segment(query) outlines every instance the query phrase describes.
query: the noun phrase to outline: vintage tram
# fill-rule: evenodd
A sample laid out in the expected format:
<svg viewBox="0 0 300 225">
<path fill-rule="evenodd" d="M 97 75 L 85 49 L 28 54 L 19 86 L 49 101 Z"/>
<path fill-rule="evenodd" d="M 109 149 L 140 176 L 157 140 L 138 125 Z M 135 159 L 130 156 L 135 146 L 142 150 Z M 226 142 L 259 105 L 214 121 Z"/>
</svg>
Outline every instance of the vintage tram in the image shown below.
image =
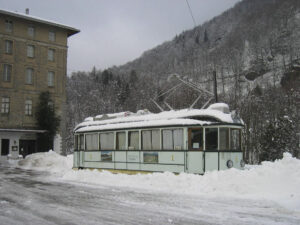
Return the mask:
<svg viewBox="0 0 300 225">
<path fill-rule="evenodd" d="M 161 172 L 168 171 L 176 173 L 184 172 L 189 173 L 203 174 L 208 171 L 232 168 L 242 169 L 244 166 L 241 136 L 242 132 L 243 124 L 242 120 L 230 113 L 228 105 L 221 103 L 211 104 L 207 109 L 189 109 L 165 111 L 160 113 L 151 113 L 146 110 L 141 110 L 136 113 L 126 112 L 100 115 L 87 118 L 74 129 L 75 137 L 74 162 L 73 167 L 78 169 L 87 168 L 92 168 L 108 170 L 116 172 L 136 173 L 145 172 Z"/>
</svg>

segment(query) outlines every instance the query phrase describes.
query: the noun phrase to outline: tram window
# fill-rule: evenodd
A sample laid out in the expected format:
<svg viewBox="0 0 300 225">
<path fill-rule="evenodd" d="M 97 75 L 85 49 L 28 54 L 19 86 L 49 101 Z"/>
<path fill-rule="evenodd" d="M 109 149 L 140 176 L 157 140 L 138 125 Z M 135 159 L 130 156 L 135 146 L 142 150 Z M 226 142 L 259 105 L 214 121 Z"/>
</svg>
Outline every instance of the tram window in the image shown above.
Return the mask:
<svg viewBox="0 0 300 225">
<path fill-rule="evenodd" d="M 179 150 L 183 149 L 183 129 L 175 129 L 171 130 L 172 129 L 168 130 L 163 130 L 162 134 L 163 136 L 163 149 L 166 150 L 171 150 L 176 149 L 174 150 Z"/>
<path fill-rule="evenodd" d="M 203 150 L 203 130 L 202 128 L 200 129 L 195 129 L 191 130 L 191 142 L 190 142 L 191 144 L 190 149 L 195 149 L 193 150 L 198 149 Z"/>
<path fill-rule="evenodd" d="M 173 135 L 174 145 L 174 149 L 177 150 L 182 150 L 183 148 L 183 129 L 175 129 L 177 130 L 173 130 Z"/>
<path fill-rule="evenodd" d="M 125 132 L 117 132 L 116 135 L 116 149 L 119 150 L 125 150 L 126 148 L 126 136 Z"/>
<path fill-rule="evenodd" d="M 152 150 L 159 150 L 160 148 L 160 130 L 152 130 Z"/>
<path fill-rule="evenodd" d="M 86 150 L 98 150 L 98 134 L 86 134 L 85 137 L 86 137 L 85 142 L 86 140 Z"/>
<path fill-rule="evenodd" d="M 241 130 L 239 129 L 231 129 L 231 138 L 230 136 L 231 142 L 231 149 L 236 150 L 240 150 L 241 148 Z"/>
<path fill-rule="evenodd" d="M 172 130 L 163 130 L 162 135 L 163 133 L 163 149 L 166 150 L 173 150 L 173 134 Z"/>
<path fill-rule="evenodd" d="M 145 150 L 159 150 L 160 148 L 160 131 L 158 130 L 144 130 L 146 131 L 142 131 L 142 149 Z"/>
<path fill-rule="evenodd" d="M 75 142 L 74 147 L 75 145 L 75 150 L 79 150 L 79 135 L 75 135 Z"/>
<path fill-rule="evenodd" d="M 146 130 L 148 131 L 142 131 L 142 149 L 145 150 L 150 150 L 152 149 L 151 142 L 151 131 L 149 130 L 150 131 Z"/>
<path fill-rule="evenodd" d="M 130 131 L 129 133 L 128 131 L 128 136 L 129 150 L 138 150 L 139 148 L 139 132 L 137 131 Z"/>
<path fill-rule="evenodd" d="M 206 128 L 205 131 L 205 142 L 206 150 L 217 150 L 218 148 L 218 128 Z"/>
<path fill-rule="evenodd" d="M 114 147 L 114 135 L 111 131 L 110 133 L 101 133 L 100 136 L 100 149 L 103 150 L 112 150 Z"/>
<path fill-rule="evenodd" d="M 79 150 L 84 150 L 84 136 L 85 135 L 81 134 L 79 136 Z"/>
<path fill-rule="evenodd" d="M 220 150 L 229 150 L 229 128 L 221 128 L 219 129 L 220 133 L 220 140 L 219 140 L 220 142 L 219 147 L 220 145 Z"/>
</svg>

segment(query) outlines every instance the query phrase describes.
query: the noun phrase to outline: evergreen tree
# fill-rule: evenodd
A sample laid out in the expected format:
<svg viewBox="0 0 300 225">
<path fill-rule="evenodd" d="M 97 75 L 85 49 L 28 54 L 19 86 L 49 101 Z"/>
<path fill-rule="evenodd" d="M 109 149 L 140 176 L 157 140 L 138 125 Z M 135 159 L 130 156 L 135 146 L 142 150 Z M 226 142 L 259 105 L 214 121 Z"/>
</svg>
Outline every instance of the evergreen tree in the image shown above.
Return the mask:
<svg viewBox="0 0 300 225">
<path fill-rule="evenodd" d="M 134 87 L 138 80 L 138 76 L 135 70 L 131 70 L 129 77 L 129 83 Z"/>
<path fill-rule="evenodd" d="M 102 82 L 104 85 L 108 85 L 111 80 L 113 79 L 113 75 L 112 72 L 111 72 L 108 70 L 104 70 L 102 73 Z"/>
<path fill-rule="evenodd" d="M 269 124 L 262 135 L 260 139 L 261 150 L 260 159 L 261 161 L 270 160 L 275 161 L 273 160 L 277 159 L 281 158 L 284 152 L 289 152 L 293 153 L 293 148 L 292 139 L 294 134 L 293 133 L 293 124 L 291 120 L 286 116 L 283 116 L 270 123 L 269 121 Z"/>
<path fill-rule="evenodd" d="M 121 89 L 117 99 L 118 101 L 118 105 L 124 107 L 125 107 L 125 103 L 128 98 L 129 98 L 130 92 L 129 84 L 127 82 Z"/>
<path fill-rule="evenodd" d="M 47 151 L 51 149 L 53 149 L 53 143 L 54 137 L 58 129 L 60 123 L 60 119 L 55 113 L 55 109 L 50 96 L 50 94 L 47 90 L 47 92 L 42 92 L 39 97 L 39 102 L 37 106 L 36 115 L 37 124 L 40 130 L 45 130 L 46 132 L 38 135 L 38 141 L 39 151 Z"/>
<path fill-rule="evenodd" d="M 207 30 L 205 28 L 204 35 L 204 42 L 207 42 L 208 41 L 208 37 Z"/>
<path fill-rule="evenodd" d="M 195 43 L 199 45 L 200 43 L 199 39 L 199 35 L 197 34 L 195 38 Z"/>
</svg>

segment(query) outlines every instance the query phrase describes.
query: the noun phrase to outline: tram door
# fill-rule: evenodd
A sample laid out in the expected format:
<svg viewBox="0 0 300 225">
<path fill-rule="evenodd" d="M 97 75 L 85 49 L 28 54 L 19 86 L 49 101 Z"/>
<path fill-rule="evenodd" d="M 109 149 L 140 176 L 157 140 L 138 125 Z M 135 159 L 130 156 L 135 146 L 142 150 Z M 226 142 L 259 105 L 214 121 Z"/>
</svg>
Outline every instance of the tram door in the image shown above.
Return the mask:
<svg viewBox="0 0 300 225">
<path fill-rule="evenodd" d="M 205 151 L 204 160 L 205 168 L 205 172 L 216 170 L 220 169 L 219 168 L 219 162 L 218 141 L 218 128 L 205 128 Z"/>
<path fill-rule="evenodd" d="M 84 147 L 84 135 L 82 134 L 76 136 L 77 138 L 75 139 L 76 143 L 75 142 L 77 151 L 76 157 L 77 155 L 77 161 L 75 158 L 77 166 L 78 167 L 83 167 L 83 157 L 84 151 L 83 153 Z"/>
<path fill-rule="evenodd" d="M 188 150 L 189 150 L 187 154 L 187 168 L 188 172 L 193 173 L 198 173 L 202 174 L 204 172 L 203 169 L 203 142 L 203 128 L 189 128 L 188 131 Z"/>
</svg>

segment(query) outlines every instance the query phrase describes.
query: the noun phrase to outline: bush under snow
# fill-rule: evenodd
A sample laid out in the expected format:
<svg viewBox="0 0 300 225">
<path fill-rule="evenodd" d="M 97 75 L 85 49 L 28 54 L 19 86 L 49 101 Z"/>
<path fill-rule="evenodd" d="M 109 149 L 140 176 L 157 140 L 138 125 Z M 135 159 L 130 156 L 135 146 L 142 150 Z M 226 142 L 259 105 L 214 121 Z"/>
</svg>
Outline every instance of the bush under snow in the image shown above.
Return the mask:
<svg viewBox="0 0 300 225">
<path fill-rule="evenodd" d="M 272 162 L 264 162 L 260 165 L 248 168 L 244 170 L 230 169 L 231 170 L 207 172 L 204 176 L 199 175 L 182 173 L 178 175 L 169 172 L 131 175 L 123 174 L 114 174 L 106 171 L 100 172 L 97 170 L 80 170 L 78 171 L 72 170 L 72 156 L 65 157 L 59 155 L 54 152 L 49 152 L 45 153 L 39 153 L 28 156 L 19 162 L 19 166 L 23 168 L 42 170 L 53 172 L 56 178 L 59 177 L 63 180 L 72 181 L 97 185 L 102 185 L 122 187 L 128 187 L 136 189 L 142 189 L 150 191 L 155 191 L 179 194 L 200 195 L 204 195 L 207 197 L 223 197 L 259 200 L 272 200 L 290 209 L 300 211 L 300 160 L 292 157 L 289 153 L 285 153 L 283 159 Z"/>
</svg>

